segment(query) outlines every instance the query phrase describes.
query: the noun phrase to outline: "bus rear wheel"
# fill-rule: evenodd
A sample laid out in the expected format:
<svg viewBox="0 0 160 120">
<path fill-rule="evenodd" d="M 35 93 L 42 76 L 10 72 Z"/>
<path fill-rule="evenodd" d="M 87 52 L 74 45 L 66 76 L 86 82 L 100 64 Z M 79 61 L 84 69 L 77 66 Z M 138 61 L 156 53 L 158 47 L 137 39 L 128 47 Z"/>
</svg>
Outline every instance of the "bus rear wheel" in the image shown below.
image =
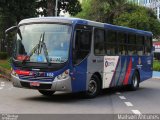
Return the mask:
<svg viewBox="0 0 160 120">
<path fill-rule="evenodd" d="M 95 75 L 93 75 L 90 80 L 88 86 L 88 90 L 87 90 L 85 95 L 86 95 L 87 98 L 92 98 L 96 97 L 99 93 L 101 88 L 100 85 L 100 79 Z"/>
<path fill-rule="evenodd" d="M 54 91 L 41 90 L 38 90 L 42 95 L 47 96 L 51 96 L 56 92 Z"/>
<path fill-rule="evenodd" d="M 139 87 L 139 83 L 140 79 L 139 75 L 137 71 L 136 70 L 132 77 L 131 85 L 130 86 L 130 90 L 134 90 L 133 91 L 138 89 Z"/>
</svg>

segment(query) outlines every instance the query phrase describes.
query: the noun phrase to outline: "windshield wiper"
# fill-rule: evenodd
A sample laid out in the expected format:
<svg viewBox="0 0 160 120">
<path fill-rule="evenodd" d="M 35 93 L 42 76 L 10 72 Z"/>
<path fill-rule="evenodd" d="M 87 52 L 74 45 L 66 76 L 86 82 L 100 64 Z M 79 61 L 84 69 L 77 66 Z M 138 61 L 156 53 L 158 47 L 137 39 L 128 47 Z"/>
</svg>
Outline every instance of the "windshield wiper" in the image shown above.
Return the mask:
<svg viewBox="0 0 160 120">
<path fill-rule="evenodd" d="M 24 63 L 29 55 L 29 58 L 35 53 L 39 54 L 37 55 L 41 54 L 42 50 L 43 47 L 44 54 L 47 61 L 48 65 L 50 65 L 48 54 L 47 48 L 45 43 L 44 40 L 45 32 L 42 34 L 41 34 L 39 42 L 31 51 L 28 56 L 25 57 L 23 61 L 21 62 Z"/>
<path fill-rule="evenodd" d="M 48 65 L 50 65 L 48 54 L 47 48 L 45 42 L 44 41 L 45 31 L 42 36 L 42 40 L 41 38 L 40 41 L 38 51 L 39 52 L 38 55 L 41 53 L 43 47 L 44 54 L 47 61 Z"/>
</svg>

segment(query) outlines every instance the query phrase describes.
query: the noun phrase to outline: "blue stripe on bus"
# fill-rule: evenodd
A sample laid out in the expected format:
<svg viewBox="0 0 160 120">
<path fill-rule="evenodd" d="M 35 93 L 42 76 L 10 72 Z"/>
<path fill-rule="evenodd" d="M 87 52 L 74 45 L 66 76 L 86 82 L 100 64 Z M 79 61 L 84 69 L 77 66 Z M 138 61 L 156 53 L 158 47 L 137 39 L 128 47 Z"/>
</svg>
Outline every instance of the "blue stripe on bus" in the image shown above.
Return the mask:
<svg viewBox="0 0 160 120">
<path fill-rule="evenodd" d="M 79 65 L 75 66 L 74 65 L 74 70 L 71 83 L 72 85 L 72 92 L 76 92 L 85 91 L 86 89 L 87 75 L 87 59 L 83 60 Z"/>
</svg>

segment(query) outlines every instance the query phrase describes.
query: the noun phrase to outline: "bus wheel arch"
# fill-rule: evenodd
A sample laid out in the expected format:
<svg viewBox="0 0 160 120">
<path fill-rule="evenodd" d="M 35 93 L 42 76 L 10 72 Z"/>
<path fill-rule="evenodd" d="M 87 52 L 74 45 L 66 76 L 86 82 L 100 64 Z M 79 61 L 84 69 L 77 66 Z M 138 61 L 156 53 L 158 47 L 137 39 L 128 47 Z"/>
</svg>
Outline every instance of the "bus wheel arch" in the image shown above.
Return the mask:
<svg viewBox="0 0 160 120">
<path fill-rule="evenodd" d="M 131 84 L 129 86 L 130 90 L 134 90 L 133 91 L 138 89 L 139 87 L 140 79 L 140 75 L 139 70 L 135 69 L 135 70 L 132 76 L 131 80 Z"/>
<path fill-rule="evenodd" d="M 134 74 L 137 73 L 138 77 L 138 80 L 140 84 L 140 79 L 141 79 L 139 70 L 137 69 L 136 68 L 132 76 L 132 78 Z"/>
<path fill-rule="evenodd" d="M 102 77 L 100 73 L 98 72 L 96 72 L 91 76 L 95 75 L 99 78 L 100 86 L 101 90 L 102 88 Z"/>
<path fill-rule="evenodd" d="M 99 94 L 102 87 L 101 86 L 102 83 L 101 76 L 99 73 L 94 73 L 91 77 L 88 83 L 88 88 L 86 92 L 85 91 L 85 96 L 88 98 L 93 98 L 97 96 Z"/>
</svg>

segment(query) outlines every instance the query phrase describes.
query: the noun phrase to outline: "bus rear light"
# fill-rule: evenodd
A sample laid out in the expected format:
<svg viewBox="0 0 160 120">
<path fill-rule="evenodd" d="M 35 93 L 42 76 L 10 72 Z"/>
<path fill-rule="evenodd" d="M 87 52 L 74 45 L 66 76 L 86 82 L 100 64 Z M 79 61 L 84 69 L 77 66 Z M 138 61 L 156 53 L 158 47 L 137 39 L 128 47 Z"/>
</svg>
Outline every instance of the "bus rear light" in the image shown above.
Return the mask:
<svg viewBox="0 0 160 120">
<path fill-rule="evenodd" d="M 28 60 L 26 61 L 30 60 L 30 57 L 25 55 L 18 55 L 17 58 L 17 60 L 21 61 L 26 60 Z"/>
</svg>

